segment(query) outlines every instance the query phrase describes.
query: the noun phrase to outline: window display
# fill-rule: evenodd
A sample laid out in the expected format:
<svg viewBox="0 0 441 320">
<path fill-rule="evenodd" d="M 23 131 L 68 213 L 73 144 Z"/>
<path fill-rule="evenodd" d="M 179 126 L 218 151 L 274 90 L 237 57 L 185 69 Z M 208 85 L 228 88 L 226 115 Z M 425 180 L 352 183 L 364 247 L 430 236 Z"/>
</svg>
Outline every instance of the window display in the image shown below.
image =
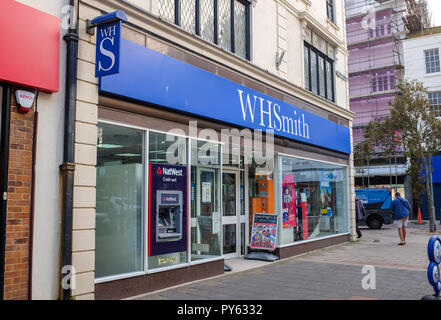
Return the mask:
<svg viewBox="0 0 441 320">
<path fill-rule="evenodd" d="M 144 131 L 108 124 L 98 123 L 97 161 L 96 210 L 96 247 L 95 270 L 96 278 L 111 276 L 144 270 L 144 204 L 144 159 L 143 155 L 144 145 Z"/>
<path fill-rule="evenodd" d="M 280 188 L 282 204 L 282 215 L 283 219 L 281 243 L 282 245 L 294 242 L 349 232 L 348 225 L 347 190 L 347 172 L 346 167 L 326 163 L 282 156 L 281 161 L 281 184 Z"/>
<path fill-rule="evenodd" d="M 270 214 L 274 214 L 274 183 L 273 178 L 274 176 L 273 172 L 267 172 L 264 170 L 264 166 L 259 166 L 254 163 L 248 166 L 248 184 L 249 206 L 249 226 L 252 226 L 253 222 L 254 215 L 258 213 Z M 251 228 L 249 228 L 249 238 L 251 238 Z"/>
</svg>

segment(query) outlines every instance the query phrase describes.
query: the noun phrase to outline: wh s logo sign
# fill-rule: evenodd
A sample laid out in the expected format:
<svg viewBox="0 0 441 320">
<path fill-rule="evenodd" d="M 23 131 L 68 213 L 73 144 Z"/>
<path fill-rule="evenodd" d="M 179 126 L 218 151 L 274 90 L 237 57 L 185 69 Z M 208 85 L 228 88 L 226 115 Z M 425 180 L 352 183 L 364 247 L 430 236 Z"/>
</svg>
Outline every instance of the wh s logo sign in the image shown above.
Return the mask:
<svg viewBox="0 0 441 320">
<path fill-rule="evenodd" d="M 119 68 L 121 31 L 121 21 L 115 21 L 108 24 L 105 24 L 98 26 L 97 40 L 96 63 L 95 76 L 98 77 L 114 74 L 119 72 Z"/>
</svg>

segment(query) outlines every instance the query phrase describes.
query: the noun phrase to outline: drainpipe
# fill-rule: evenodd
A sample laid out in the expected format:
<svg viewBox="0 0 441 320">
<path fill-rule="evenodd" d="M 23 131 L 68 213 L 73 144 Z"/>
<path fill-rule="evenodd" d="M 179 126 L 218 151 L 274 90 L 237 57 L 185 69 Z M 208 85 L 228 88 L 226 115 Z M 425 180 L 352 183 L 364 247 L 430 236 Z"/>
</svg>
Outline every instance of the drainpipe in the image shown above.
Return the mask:
<svg viewBox="0 0 441 320">
<path fill-rule="evenodd" d="M 77 67 L 78 45 L 78 31 L 76 27 L 78 24 L 78 18 L 74 28 L 70 28 L 63 38 L 67 44 L 66 77 L 65 108 L 64 141 L 63 163 L 60 167 L 62 184 L 62 218 L 61 261 L 61 279 L 65 276 L 70 276 L 72 284 L 72 274 L 64 275 L 64 268 L 72 265 L 72 236 L 73 214 L 73 195 L 74 173 L 75 168 L 74 159 L 75 120 L 75 113 L 77 89 Z M 71 290 L 70 286 L 63 285 L 63 280 L 61 280 L 61 294 L 60 298 L 63 300 L 69 300 L 71 296 Z M 71 7 L 75 8 L 75 0 L 70 0 Z"/>
<path fill-rule="evenodd" d="M 1 175 L 0 188 L 1 193 L 0 204 L 1 202 L 0 211 L 0 284 L 0 301 L 4 299 L 4 280 L 5 262 L 6 228 L 6 219 L 8 183 L 8 173 L 9 151 L 10 119 L 11 97 L 11 89 L 9 85 L 3 85 L 3 98 L 0 102 L 2 104 L 1 127 L 1 140 L 0 144 L 1 148 L 0 153 L 0 169 Z"/>
<path fill-rule="evenodd" d="M 28 299 L 32 301 L 32 288 L 33 254 L 34 219 L 35 211 L 35 180 L 36 160 L 38 127 L 38 102 L 39 90 L 37 90 L 36 99 L 35 97 L 34 120 L 33 142 L 32 165 L 31 191 L 30 216 L 30 225 L 29 248 L 29 258 L 28 281 Z"/>
</svg>

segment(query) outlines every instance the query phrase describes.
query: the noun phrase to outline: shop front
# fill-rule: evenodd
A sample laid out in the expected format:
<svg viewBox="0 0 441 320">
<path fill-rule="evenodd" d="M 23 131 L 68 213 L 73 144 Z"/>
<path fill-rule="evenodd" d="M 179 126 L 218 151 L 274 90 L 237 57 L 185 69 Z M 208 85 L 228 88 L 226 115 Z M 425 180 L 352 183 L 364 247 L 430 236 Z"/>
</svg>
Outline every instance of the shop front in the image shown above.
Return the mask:
<svg viewBox="0 0 441 320">
<path fill-rule="evenodd" d="M 350 224 L 348 169 L 351 149 L 349 128 L 338 121 L 331 121 L 309 111 L 127 40 L 121 39 L 120 73 L 100 78 L 99 91 L 96 185 L 95 288 L 96 299 L 126 297 L 224 273 L 224 261 L 243 256 L 254 251 L 267 251 L 284 258 L 310 250 L 349 240 Z M 276 219 L 271 232 L 258 227 L 257 219 L 268 215 Z"/>
<path fill-rule="evenodd" d="M 49 107 L 54 95 L 59 91 L 60 63 L 60 18 L 16 1 L 0 1 L 0 80 L 0 245 L 0 300 L 9 300 L 18 299 L 23 300 L 32 299 L 33 254 L 34 244 L 33 240 L 34 224 L 34 192 L 36 192 L 35 166 L 37 157 L 37 137 L 38 117 L 37 102 L 39 94 L 45 97 L 39 107 Z"/>
</svg>

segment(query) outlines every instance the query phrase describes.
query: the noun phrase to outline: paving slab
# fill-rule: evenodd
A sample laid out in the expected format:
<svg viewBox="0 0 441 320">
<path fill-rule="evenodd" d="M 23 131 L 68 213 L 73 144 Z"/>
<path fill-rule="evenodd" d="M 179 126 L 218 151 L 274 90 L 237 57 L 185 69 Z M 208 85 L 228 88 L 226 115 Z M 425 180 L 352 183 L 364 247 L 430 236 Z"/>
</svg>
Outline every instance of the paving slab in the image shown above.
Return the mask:
<svg viewBox="0 0 441 320">
<path fill-rule="evenodd" d="M 258 261 L 247 265 L 248 260 L 236 259 L 230 262 L 236 272 L 227 272 L 222 276 L 135 297 L 141 300 L 200 300 L 204 299 L 215 300 L 373 300 L 420 300 L 423 296 L 433 294 L 433 290 L 427 280 L 426 272 L 428 264 L 427 251 L 427 243 L 431 235 L 441 235 L 440 231 L 430 234 L 428 224 L 420 225 L 409 223 L 407 242 L 405 246 L 397 246 L 399 241 L 395 225 L 388 225 L 379 230 L 362 228 L 363 237 L 359 241 L 346 243 L 312 252 L 299 256 L 270 263 Z M 372 276 L 372 271 L 376 275 L 367 282 L 365 276 Z M 371 266 L 368 272 L 362 269 L 366 266 Z"/>
</svg>

